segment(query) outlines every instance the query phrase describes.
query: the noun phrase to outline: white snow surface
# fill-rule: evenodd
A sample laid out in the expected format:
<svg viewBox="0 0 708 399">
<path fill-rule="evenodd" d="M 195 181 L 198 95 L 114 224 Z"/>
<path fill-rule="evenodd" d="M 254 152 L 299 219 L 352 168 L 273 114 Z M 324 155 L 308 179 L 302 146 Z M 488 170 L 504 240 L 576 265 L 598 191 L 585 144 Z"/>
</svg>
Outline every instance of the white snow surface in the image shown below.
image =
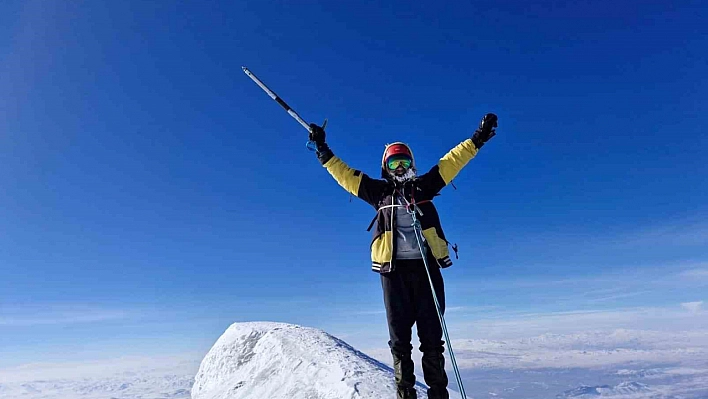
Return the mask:
<svg viewBox="0 0 708 399">
<path fill-rule="evenodd" d="M 387 366 L 358 351 L 339 339 L 317 329 L 282 323 L 264 322 L 233 323 L 217 341 L 202 361 L 192 389 L 192 399 L 346 399 L 351 398 L 368 399 L 395 398 L 395 386 L 392 370 Z M 424 387 L 418 385 L 419 397 L 425 397 Z"/>
<path fill-rule="evenodd" d="M 0 399 L 186 399 L 190 398 L 190 390 L 194 380 L 193 376 L 198 367 L 198 361 L 190 355 L 149 358 L 122 358 L 88 362 L 55 364 L 31 364 L 0 370 Z"/>
<path fill-rule="evenodd" d="M 392 369 L 378 362 L 390 362 L 391 356 L 386 348 L 366 350 L 367 356 L 338 339 L 316 329 L 278 323 L 238 323 L 229 328 L 207 355 L 188 353 L 173 356 L 127 357 L 78 362 L 25 364 L 0 369 L 0 399 L 124 399 L 281 398 L 285 397 L 321 399 L 338 398 L 394 398 Z M 706 399 L 708 393 L 708 331 L 661 332 L 655 331 L 611 330 L 565 335 L 544 334 L 540 336 L 499 341 L 463 339 L 453 341 L 467 394 L 478 399 L 552 399 L 556 398 L 661 399 Z M 455 388 L 454 375 L 448 356 L 446 362 L 451 388 Z M 426 398 L 421 385 L 419 398 Z M 460 397 L 451 390 L 451 397 Z"/>
</svg>

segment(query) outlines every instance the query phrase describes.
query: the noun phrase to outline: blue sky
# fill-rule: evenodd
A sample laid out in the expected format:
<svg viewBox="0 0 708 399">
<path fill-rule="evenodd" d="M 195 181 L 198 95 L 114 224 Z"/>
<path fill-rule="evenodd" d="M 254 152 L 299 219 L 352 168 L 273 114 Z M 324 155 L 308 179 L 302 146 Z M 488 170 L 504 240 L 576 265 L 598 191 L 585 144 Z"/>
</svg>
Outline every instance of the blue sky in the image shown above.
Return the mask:
<svg viewBox="0 0 708 399">
<path fill-rule="evenodd" d="M 692 326 L 708 286 L 708 196 L 705 134 L 708 85 L 706 6 L 697 1 L 663 3 L 627 2 L 426 2 L 157 2 L 68 3 L 56 1 L 9 1 L 0 6 L 0 284 L 0 366 L 32 362 L 73 360 L 113 355 L 205 351 L 232 321 L 279 320 L 323 328 L 358 345 L 385 346 L 386 334 L 378 276 L 369 271 L 367 225 L 374 211 L 339 188 L 304 146 L 307 133 L 240 71 L 245 64 L 310 122 L 329 119 L 328 140 L 334 152 L 355 167 L 376 176 L 384 144 L 402 139 L 412 145 L 420 169 L 430 167 L 450 148 L 470 135 L 485 112 L 499 114 L 498 133 L 436 202 L 448 237 L 460 246 L 460 259 L 446 272 L 450 323 L 459 335 L 483 335 L 473 322 L 536 315 L 635 312 L 639 309 L 664 309 Z"/>
</svg>

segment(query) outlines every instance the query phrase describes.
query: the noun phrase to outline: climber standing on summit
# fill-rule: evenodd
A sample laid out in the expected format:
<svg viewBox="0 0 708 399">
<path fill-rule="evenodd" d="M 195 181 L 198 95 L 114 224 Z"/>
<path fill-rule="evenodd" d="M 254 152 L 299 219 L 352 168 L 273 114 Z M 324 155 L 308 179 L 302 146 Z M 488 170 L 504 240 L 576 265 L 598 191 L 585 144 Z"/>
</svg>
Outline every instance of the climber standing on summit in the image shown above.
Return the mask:
<svg viewBox="0 0 708 399">
<path fill-rule="evenodd" d="M 445 308 L 444 284 L 440 269 L 451 266 L 447 242 L 432 200 L 462 169 L 488 140 L 496 134 L 497 116 L 491 113 L 485 115 L 473 135 L 453 148 L 427 173 L 418 176 L 413 152 L 406 144 L 399 142 L 387 145 L 382 158 L 381 171 L 382 179 L 374 179 L 348 166 L 332 152 L 325 140 L 326 136 L 323 127 L 310 123 L 310 141 L 315 143 L 320 162 L 343 188 L 373 206 L 377 212 L 371 247 L 372 270 L 380 274 L 390 338 L 389 343 L 393 360 L 398 399 L 416 399 L 414 364 L 411 358 L 412 348 L 412 326 L 416 323 L 422 354 L 423 375 L 428 387 L 428 399 L 448 399 L 449 395 L 447 390 L 448 380 L 445 370 L 443 331 L 434 300 L 423 256 L 428 260 L 430 277 L 442 314 Z M 414 222 L 419 223 L 422 234 L 422 249 L 419 243 Z"/>
</svg>

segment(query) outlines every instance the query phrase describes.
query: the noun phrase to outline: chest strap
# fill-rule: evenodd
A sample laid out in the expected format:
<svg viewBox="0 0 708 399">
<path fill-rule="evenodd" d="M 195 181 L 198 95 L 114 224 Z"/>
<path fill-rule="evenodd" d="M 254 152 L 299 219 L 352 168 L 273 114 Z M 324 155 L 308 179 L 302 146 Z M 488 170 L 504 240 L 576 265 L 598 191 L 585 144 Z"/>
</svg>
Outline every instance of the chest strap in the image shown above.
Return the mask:
<svg viewBox="0 0 708 399">
<path fill-rule="evenodd" d="M 420 201 L 416 203 L 408 203 L 408 205 L 392 204 L 394 205 L 385 205 L 377 209 L 377 211 L 370 223 L 367 229 L 367 232 L 371 230 L 378 217 L 379 213 L 383 210 L 389 208 L 395 208 L 399 207 L 408 209 L 410 207 L 414 207 L 417 212 L 421 215 L 424 213 L 416 205 L 428 202 L 433 202 L 430 200 L 423 200 L 425 201 Z"/>
<path fill-rule="evenodd" d="M 378 217 L 380 211 L 387 208 L 406 207 L 403 205 L 399 205 L 393 204 L 395 205 L 386 205 L 379 208 L 371 221 L 367 229 L 367 232 L 371 230 Z"/>
</svg>

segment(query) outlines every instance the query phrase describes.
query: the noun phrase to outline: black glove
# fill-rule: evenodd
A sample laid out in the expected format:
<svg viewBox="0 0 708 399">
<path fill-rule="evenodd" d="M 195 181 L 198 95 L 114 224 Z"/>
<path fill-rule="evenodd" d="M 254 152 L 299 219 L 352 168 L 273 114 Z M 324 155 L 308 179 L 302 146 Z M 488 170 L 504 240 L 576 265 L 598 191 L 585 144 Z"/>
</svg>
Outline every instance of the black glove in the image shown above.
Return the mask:
<svg viewBox="0 0 708 399">
<path fill-rule="evenodd" d="M 498 126 L 497 121 L 498 119 L 496 115 L 492 113 L 487 113 L 482 119 L 477 130 L 476 129 L 472 137 L 472 141 L 477 149 L 481 148 L 484 144 L 486 142 L 494 136 L 495 136 L 495 128 Z"/>
<path fill-rule="evenodd" d="M 325 141 L 326 137 L 325 130 L 321 127 L 311 122 L 310 127 L 309 140 L 315 143 L 317 150 L 317 155 L 320 161 L 323 165 L 333 157 L 334 155 Z"/>
<path fill-rule="evenodd" d="M 324 144 L 325 144 L 326 135 L 325 130 L 321 127 L 311 122 L 310 127 L 309 140 L 316 143 L 318 146 Z"/>
</svg>

